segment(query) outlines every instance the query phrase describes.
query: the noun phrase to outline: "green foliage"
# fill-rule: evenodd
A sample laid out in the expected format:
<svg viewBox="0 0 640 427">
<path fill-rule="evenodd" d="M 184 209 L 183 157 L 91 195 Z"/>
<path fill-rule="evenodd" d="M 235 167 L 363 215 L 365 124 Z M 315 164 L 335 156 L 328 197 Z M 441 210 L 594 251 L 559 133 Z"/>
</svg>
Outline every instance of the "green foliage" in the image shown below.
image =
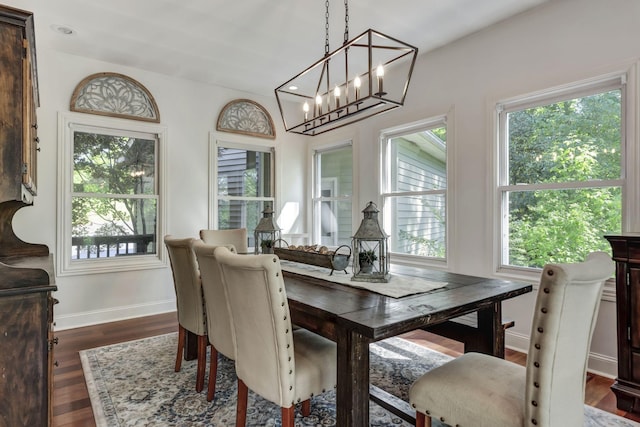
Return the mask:
<svg viewBox="0 0 640 427">
<path fill-rule="evenodd" d="M 610 251 L 603 234 L 621 232 L 622 195 L 619 188 L 581 188 L 580 183 L 621 178 L 621 117 L 620 90 L 608 92 L 516 112 L 509 114 L 509 184 L 577 183 L 574 188 L 558 190 L 518 191 L 509 193 L 509 265 L 540 268 L 547 262 L 581 262 L 589 252 L 596 250 Z"/>
<path fill-rule="evenodd" d="M 139 139 L 131 137 L 106 135 L 95 133 L 75 132 L 73 156 L 74 161 L 72 215 L 72 235 L 77 236 L 98 235 L 147 234 L 155 232 L 156 202 L 130 196 L 146 194 L 155 194 L 155 141 Z"/>
<path fill-rule="evenodd" d="M 365 264 L 373 264 L 378 258 L 376 252 L 373 250 L 366 250 L 358 253 L 360 265 Z"/>
</svg>

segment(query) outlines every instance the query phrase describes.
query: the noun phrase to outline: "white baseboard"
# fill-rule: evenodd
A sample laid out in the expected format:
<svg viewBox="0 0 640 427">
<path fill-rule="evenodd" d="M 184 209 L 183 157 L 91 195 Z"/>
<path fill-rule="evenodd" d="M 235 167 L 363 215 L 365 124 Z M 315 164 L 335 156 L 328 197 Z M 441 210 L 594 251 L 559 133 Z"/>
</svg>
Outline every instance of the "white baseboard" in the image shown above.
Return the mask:
<svg viewBox="0 0 640 427">
<path fill-rule="evenodd" d="M 117 321 L 169 312 L 176 311 L 176 302 L 173 300 L 159 301 L 151 303 L 117 307 L 104 310 L 99 310 L 76 313 L 68 315 L 56 315 L 54 309 L 54 330 L 58 331 L 63 330 Z"/>
<path fill-rule="evenodd" d="M 617 358 L 596 353 L 590 353 L 588 364 L 588 371 L 601 376 L 609 378 L 616 378 L 618 370 L 617 363 Z M 529 336 L 524 334 L 508 331 L 506 331 L 505 342 L 506 347 L 513 350 L 524 353 L 528 353 L 529 343 Z"/>
</svg>

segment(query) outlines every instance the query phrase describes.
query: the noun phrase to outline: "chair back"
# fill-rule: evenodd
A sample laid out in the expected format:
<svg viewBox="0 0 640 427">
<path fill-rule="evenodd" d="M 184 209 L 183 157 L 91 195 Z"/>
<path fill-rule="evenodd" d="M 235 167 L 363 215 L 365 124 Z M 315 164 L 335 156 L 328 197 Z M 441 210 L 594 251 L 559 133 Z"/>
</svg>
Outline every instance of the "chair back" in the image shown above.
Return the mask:
<svg viewBox="0 0 640 427">
<path fill-rule="evenodd" d="M 597 317 L 604 282 L 611 277 L 614 271 L 614 265 L 609 254 L 602 252 L 590 253 L 585 262 L 572 264 L 548 264 L 544 267 L 537 296 L 530 337 L 530 344 L 527 360 L 527 372 L 525 398 L 525 420 L 540 427 L 562 426 L 571 427 L 583 427 L 584 412 L 585 378 L 591 341 Z"/>
<path fill-rule="evenodd" d="M 233 342 L 233 335 L 231 321 L 231 315 L 229 311 L 226 294 L 222 281 L 219 264 L 214 254 L 215 249 L 222 246 L 208 245 L 201 241 L 196 241 L 193 248 L 196 256 L 200 271 L 207 318 L 207 333 L 210 341 L 217 351 L 221 353 L 228 358 L 234 360 L 235 358 L 235 346 Z M 233 245 L 223 245 L 231 251 L 235 252 Z"/>
<path fill-rule="evenodd" d="M 243 254 L 248 252 L 248 245 L 247 228 L 240 228 L 238 229 L 212 230 L 208 229 L 200 230 L 200 238 L 204 243 L 212 245 L 223 245 L 232 244 L 235 248 L 237 253 Z"/>
<path fill-rule="evenodd" d="M 237 255 L 222 247 L 215 250 L 215 255 L 219 263 L 232 317 L 236 347 L 236 371 L 238 378 L 244 382 L 250 390 L 283 407 L 289 407 L 293 401 L 296 375 L 292 326 L 286 292 L 278 257 L 274 255 Z"/>
<path fill-rule="evenodd" d="M 206 321 L 203 294 L 199 271 L 193 248 L 196 239 L 192 238 L 175 238 L 168 234 L 164 239 L 168 252 L 172 271 L 177 303 L 177 311 L 179 324 L 191 332 L 198 335 L 206 335 Z"/>
</svg>

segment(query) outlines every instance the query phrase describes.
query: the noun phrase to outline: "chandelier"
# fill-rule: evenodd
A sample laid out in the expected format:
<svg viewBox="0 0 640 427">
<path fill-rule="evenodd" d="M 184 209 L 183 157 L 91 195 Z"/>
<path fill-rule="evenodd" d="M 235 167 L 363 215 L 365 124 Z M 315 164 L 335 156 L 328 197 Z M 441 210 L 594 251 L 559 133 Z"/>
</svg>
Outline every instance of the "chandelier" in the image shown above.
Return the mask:
<svg viewBox="0 0 640 427">
<path fill-rule="evenodd" d="M 370 29 L 349 41 L 348 12 L 348 0 L 345 0 L 345 29 L 343 46 L 333 52 L 329 51 L 329 0 L 326 0 L 326 24 L 325 53 L 324 57 L 274 90 L 286 131 L 306 135 L 314 136 L 402 106 L 404 102 L 418 52 L 417 48 L 381 33 Z"/>
</svg>

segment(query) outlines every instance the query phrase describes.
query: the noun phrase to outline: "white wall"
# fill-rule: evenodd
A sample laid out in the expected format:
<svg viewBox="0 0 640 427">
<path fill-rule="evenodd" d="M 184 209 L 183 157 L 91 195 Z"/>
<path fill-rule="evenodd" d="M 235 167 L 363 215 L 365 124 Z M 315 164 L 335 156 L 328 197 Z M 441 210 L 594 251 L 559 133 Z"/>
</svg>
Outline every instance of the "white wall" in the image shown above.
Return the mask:
<svg viewBox="0 0 640 427">
<path fill-rule="evenodd" d="M 378 165 L 378 134 L 383 129 L 449 112 L 452 118 L 449 146 L 453 153 L 451 168 L 455 177 L 449 182 L 453 225 L 449 269 L 473 275 L 495 276 L 493 265 L 493 213 L 491 203 L 491 153 L 495 144 L 491 124 L 493 107 L 498 100 L 573 82 L 628 67 L 640 58 L 640 3 L 636 0 L 554 0 L 531 11 L 420 57 L 413 77 L 405 106 L 389 113 L 312 139 L 313 144 L 353 139 L 359 194 L 354 201 L 358 212 L 368 200 L 378 200 L 378 168 L 363 165 Z M 34 206 L 20 210 L 14 224 L 18 235 L 26 241 L 45 243 L 54 251 L 56 235 L 56 118 L 59 111 L 66 111 L 73 88 L 84 77 L 95 72 L 110 71 L 123 73 L 141 82 L 153 93 L 159 106 L 163 125 L 169 128 L 169 179 L 168 232 L 180 236 L 196 235 L 198 230 L 207 226 L 208 133 L 214 129 L 218 112 L 229 100 L 246 97 L 259 102 L 271 112 L 277 127 L 277 160 L 278 208 L 286 202 L 298 202 L 302 210 L 295 232 L 308 232 L 307 153 L 305 143 L 298 137 L 284 134 L 274 100 L 212 86 L 208 86 L 39 49 L 38 55 L 42 105 L 38 112 L 42 150 L 39 160 L 39 195 Z M 169 268 L 136 272 L 58 278 L 56 320 L 60 328 L 172 310 L 174 306 Z M 591 369 L 616 376 L 615 304 L 609 290 L 601 307 L 600 316 L 592 347 Z M 534 298 L 532 294 L 509 301 L 504 307 L 504 315 L 515 320 L 517 325 L 508 333 L 507 344 L 526 350 Z M 38 38 L 47 37 L 46 29 L 36 27 Z M 262 141 L 251 137 L 252 144 Z"/>
</svg>

